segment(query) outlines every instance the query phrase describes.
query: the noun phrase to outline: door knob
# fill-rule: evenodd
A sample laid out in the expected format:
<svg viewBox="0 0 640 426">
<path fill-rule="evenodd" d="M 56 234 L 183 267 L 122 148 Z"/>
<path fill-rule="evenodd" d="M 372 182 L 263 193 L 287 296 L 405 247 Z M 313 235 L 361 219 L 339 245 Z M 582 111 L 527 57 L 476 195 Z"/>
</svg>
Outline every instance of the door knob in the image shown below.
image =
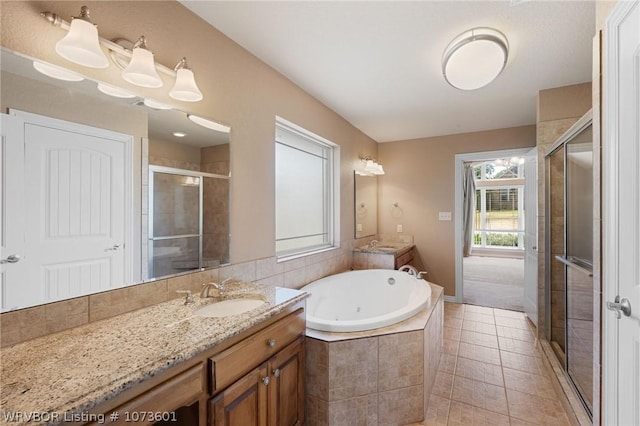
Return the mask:
<svg viewBox="0 0 640 426">
<path fill-rule="evenodd" d="M 615 312 L 616 318 L 621 319 L 621 313 L 628 317 L 631 315 L 631 306 L 629 300 L 625 298 L 621 299 L 619 295 L 617 295 L 614 300 L 614 302 L 607 302 L 606 305 L 608 309 Z"/>
<path fill-rule="evenodd" d="M 17 254 L 14 254 L 10 255 L 5 259 L 0 260 L 0 264 L 9 263 L 16 263 L 20 261 L 22 257 L 20 257 L 22 256 Z"/>
</svg>

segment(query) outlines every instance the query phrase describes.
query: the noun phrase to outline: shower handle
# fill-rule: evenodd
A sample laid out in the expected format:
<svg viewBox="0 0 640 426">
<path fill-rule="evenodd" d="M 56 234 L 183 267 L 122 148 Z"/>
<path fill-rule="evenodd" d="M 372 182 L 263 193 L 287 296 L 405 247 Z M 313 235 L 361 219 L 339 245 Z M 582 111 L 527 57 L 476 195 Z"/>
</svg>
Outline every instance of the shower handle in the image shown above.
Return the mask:
<svg viewBox="0 0 640 426">
<path fill-rule="evenodd" d="M 617 319 L 621 319 L 621 313 L 628 317 L 631 315 L 631 306 L 629 300 L 625 298 L 621 299 L 619 295 L 617 295 L 614 300 L 614 302 L 607 302 L 606 305 L 608 309 L 614 311 Z"/>
</svg>

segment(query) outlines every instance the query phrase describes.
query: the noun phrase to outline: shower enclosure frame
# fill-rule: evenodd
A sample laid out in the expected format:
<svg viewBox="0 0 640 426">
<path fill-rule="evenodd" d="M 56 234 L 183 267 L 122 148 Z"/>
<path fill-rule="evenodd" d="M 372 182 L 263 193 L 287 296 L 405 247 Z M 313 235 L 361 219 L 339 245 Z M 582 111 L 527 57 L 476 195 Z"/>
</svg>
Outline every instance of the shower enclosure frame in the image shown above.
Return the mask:
<svg viewBox="0 0 640 426">
<path fill-rule="evenodd" d="M 592 277 L 593 273 L 580 263 L 567 259 L 568 242 L 568 222 L 567 218 L 568 212 L 567 155 L 567 146 L 574 138 L 593 125 L 593 114 L 590 109 L 556 141 L 547 151 L 545 155 L 545 223 L 545 256 L 544 260 L 545 268 L 545 306 L 545 327 L 544 332 L 550 344 L 552 339 L 552 263 L 555 259 L 565 265 L 563 271 L 565 283 L 564 314 L 564 336 L 563 358 L 552 345 L 553 352 L 563 368 L 563 372 L 579 396 L 580 401 L 591 417 L 593 412 L 593 401 L 588 402 L 580 390 L 580 385 L 577 384 L 569 370 L 570 361 L 568 316 L 569 300 L 567 296 L 569 283 L 567 278 L 568 274 L 568 268 L 572 267 L 587 273 Z M 559 149 L 563 149 L 563 172 L 564 176 L 563 201 L 563 213 L 564 217 L 563 236 L 564 258 L 562 259 L 552 253 L 552 194 L 551 169 L 550 164 L 551 158 Z"/>
<path fill-rule="evenodd" d="M 154 242 L 172 239 L 185 238 L 198 238 L 198 267 L 184 272 L 180 272 L 168 275 L 162 275 L 163 278 L 205 269 L 203 262 L 203 242 L 204 228 L 203 224 L 204 208 L 204 178 L 209 178 L 229 180 L 229 175 L 223 175 L 170 167 L 153 165 L 150 164 L 148 168 L 148 239 L 147 275 L 149 279 L 154 279 L 159 277 L 154 277 Z M 155 236 L 154 231 L 155 218 L 154 215 L 154 173 L 161 173 L 187 177 L 199 178 L 198 211 L 198 233 L 194 234 L 172 235 L 173 236 L 159 237 Z"/>
</svg>

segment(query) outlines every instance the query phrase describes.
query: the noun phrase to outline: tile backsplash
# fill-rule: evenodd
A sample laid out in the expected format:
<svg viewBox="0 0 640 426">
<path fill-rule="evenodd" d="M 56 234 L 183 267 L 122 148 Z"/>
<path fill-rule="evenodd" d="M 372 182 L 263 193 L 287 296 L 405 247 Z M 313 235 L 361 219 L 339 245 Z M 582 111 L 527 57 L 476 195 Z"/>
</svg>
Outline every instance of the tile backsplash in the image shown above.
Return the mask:
<svg viewBox="0 0 640 426">
<path fill-rule="evenodd" d="M 180 297 L 176 290 L 190 290 L 195 293 L 199 292 L 202 284 L 211 281 L 221 281 L 229 277 L 259 284 L 292 288 L 299 288 L 310 282 L 326 276 L 346 271 L 352 268 L 352 248 L 367 243 L 371 238 L 343 241 L 340 248 L 284 262 L 277 262 L 275 257 L 271 257 L 175 277 L 145 283 L 81 297 L 0 314 L 1 347 L 9 346 L 25 341 L 104 319 Z"/>
</svg>

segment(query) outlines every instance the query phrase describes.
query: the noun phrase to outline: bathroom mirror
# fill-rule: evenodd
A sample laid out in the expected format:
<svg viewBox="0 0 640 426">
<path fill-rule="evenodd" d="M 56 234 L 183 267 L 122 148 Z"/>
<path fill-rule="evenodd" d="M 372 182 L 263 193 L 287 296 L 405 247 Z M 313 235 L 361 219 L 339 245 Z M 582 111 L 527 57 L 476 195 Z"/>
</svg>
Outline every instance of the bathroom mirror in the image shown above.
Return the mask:
<svg viewBox="0 0 640 426">
<path fill-rule="evenodd" d="M 362 175 L 354 171 L 355 197 L 354 201 L 355 231 L 355 238 L 360 238 L 377 234 L 377 176 L 373 175 Z"/>
<path fill-rule="evenodd" d="M 223 126 L 219 132 L 192 122 L 184 111 L 152 108 L 144 104 L 142 97 L 120 98 L 106 95 L 97 89 L 97 82 L 87 79 L 72 82 L 51 78 L 35 70 L 33 60 L 2 48 L 1 53 L 1 97 L 3 137 L 3 209 L 2 260 L 15 253 L 18 262 L 8 261 L 2 263 L 2 312 L 99 292 L 171 275 L 188 273 L 229 263 L 229 216 L 230 128 Z M 98 234 L 104 234 L 98 254 L 82 260 L 60 259 L 58 255 L 81 247 L 81 240 L 89 240 Z M 31 128 L 54 132 L 60 140 L 55 151 L 42 144 L 42 155 L 27 144 Z M 121 141 L 123 162 L 99 163 L 100 151 L 113 141 Z M 159 191 L 154 195 L 153 173 L 170 178 L 177 182 L 172 189 Z M 19 146 L 26 164 L 21 170 L 12 164 L 5 148 L 9 147 L 9 155 Z M 88 145 L 72 147 L 74 137 L 85 132 L 92 137 Z M 21 237 L 36 228 L 43 232 L 36 238 Z M 13 227 L 7 221 L 16 216 L 24 230 Z M 85 196 L 91 198 L 84 207 L 63 207 L 84 205 L 76 200 Z M 68 236 L 75 237 L 75 243 L 57 244 Z M 105 215 L 106 210 L 118 212 L 119 220 Z M 112 190 L 115 185 L 123 191 L 104 194 L 105 188 Z M 31 127 L 24 124 L 33 119 L 43 122 Z M 17 121 L 22 123 L 17 132 L 24 139 L 15 139 Z M 34 227 L 27 223 L 34 218 L 41 225 Z M 7 212 L 14 206 L 21 208 L 22 212 Z M 118 234 L 114 236 L 113 228 L 121 222 Z M 36 209 L 45 213 L 32 215 L 27 213 Z M 64 190 L 51 189 L 58 184 L 65 186 Z M 57 133 L 59 125 L 65 128 L 66 133 Z M 38 192 L 33 185 L 41 185 L 45 190 Z M 10 243 L 9 236 L 19 243 Z M 4 137 L 12 132 L 13 139 Z M 45 133 L 44 141 L 52 137 Z"/>
</svg>

